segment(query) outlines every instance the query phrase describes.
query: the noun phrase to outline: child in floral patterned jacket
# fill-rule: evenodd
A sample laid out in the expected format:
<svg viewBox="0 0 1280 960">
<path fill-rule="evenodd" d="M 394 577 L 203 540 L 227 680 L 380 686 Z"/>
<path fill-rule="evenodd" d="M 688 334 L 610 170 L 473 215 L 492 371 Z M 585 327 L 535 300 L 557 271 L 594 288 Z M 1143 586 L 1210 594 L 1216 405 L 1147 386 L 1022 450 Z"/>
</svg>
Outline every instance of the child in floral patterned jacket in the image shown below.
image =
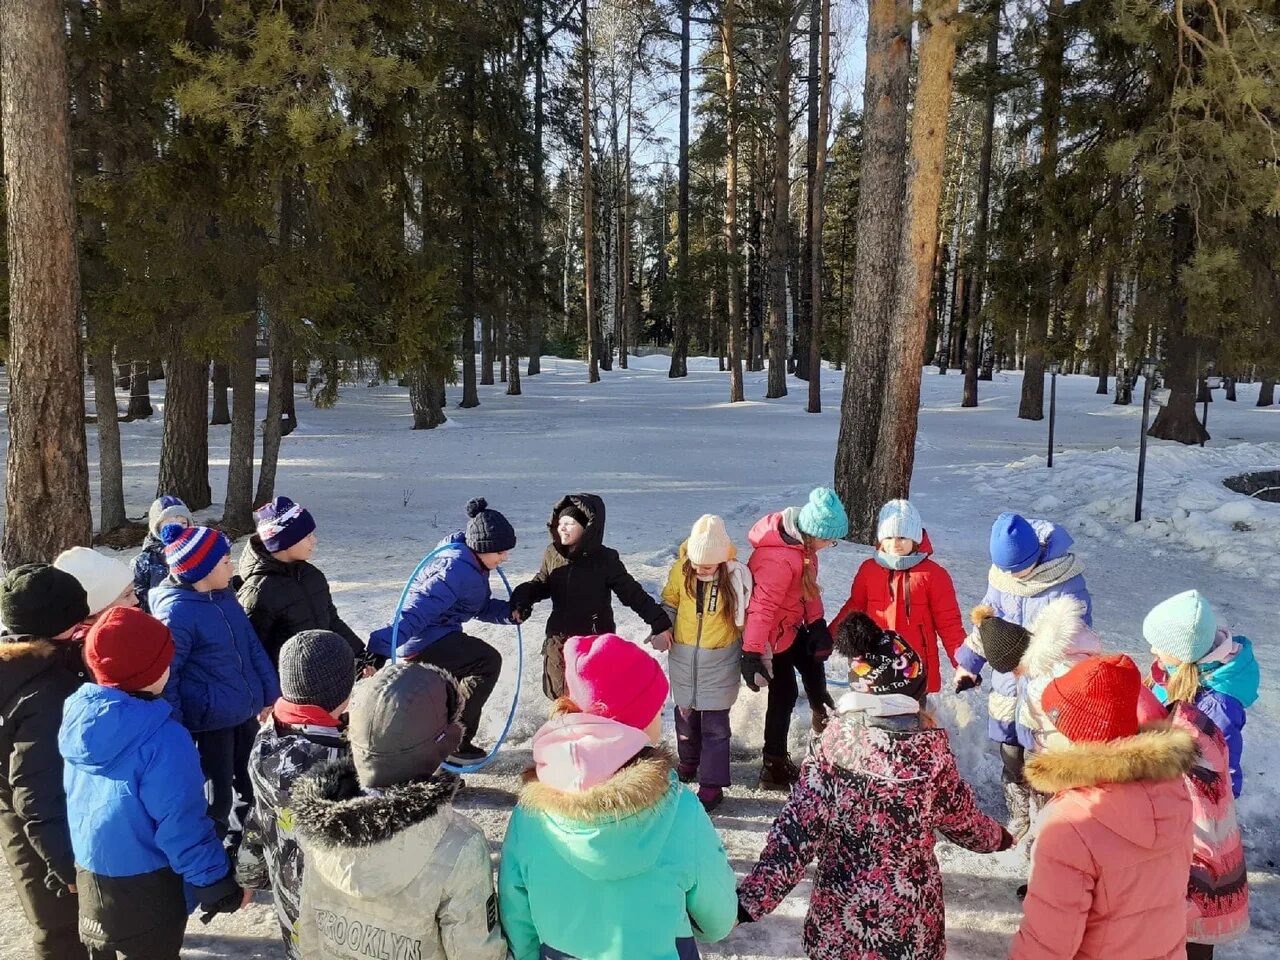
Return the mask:
<svg viewBox="0 0 1280 960">
<path fill-rule="evenodd" d="M 934 853 L 935 831 L 976 853 L 1009 849 L 1013 841 L 1006 829 L 979 809 L 971 787 L 959 775 L 946 732 L 922 711 L 928 677 L 921 656 L 896 633 L 882 630 L 860 611 L 843 620 L 835 638 L 836 650 L 849 658 L 851 690 L 837 705 L 837 719 L 829 725 L 771 831 L 760 860 L 739 888 L 739 920 L 748 923 L 773 910 L 804 875 L 809 860 L 818 859 L 802 941 L 811 960 L 865 960 L 910 957 L 914 960 L 941 960 L 946 953 L 942 881 Z"/>
</svg>

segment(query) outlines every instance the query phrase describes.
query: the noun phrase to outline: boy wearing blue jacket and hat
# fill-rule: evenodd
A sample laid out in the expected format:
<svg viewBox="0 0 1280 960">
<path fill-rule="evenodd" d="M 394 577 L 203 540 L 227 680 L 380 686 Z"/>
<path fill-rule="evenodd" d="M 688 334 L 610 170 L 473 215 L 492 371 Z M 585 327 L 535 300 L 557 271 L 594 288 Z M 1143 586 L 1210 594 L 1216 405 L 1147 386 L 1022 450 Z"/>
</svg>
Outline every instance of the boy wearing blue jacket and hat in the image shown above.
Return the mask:
<svg viewBox="0 0 1280 960">
<path fill-rule="evenodd" d="M 450 758 L 451 762 L 467 764 L 482 760 L 488 752 L 473 743 L 483 707 L 494 690 L 502 665 L 502 654 L 482 640 L 462 632 L 463 624 L 473 619 L 496 624 L 512 624 L 510 602 L 493 598 L 489 580 L 491 572 L 504 562 L 516 544 L 516 534 L 504 515 L 488 508 L 487 500 L 477 497 L 466 504 L 467 528 L 445 539 L 436 549 L 440 551 L 415 578 L 401 612 L 395 647 L 400 658 L 440 667 L 459 679 L 471 679 L 471 689 L 462 718 L 465 736 Z M 382 663 L 392 656 L 392 623 L 372 633 L 367 652 Z"/>
<path fill-rule="evenodd" d="M 81 686 L 66 702 L 58 743 L 65 762 L 64 781 L 79 895 L 80 935 L 92 960 L 178 960 L 189 911 L 187 888 L 207 913 L 235 912 L 250 896 L 236 884 L 227 855 L 206 812 L 199 758 L 185 729 L 173 718 L 170 706 L 162 697 L 175 650 L 171 633 L 162 623 L 134 608 L 110 608 L 88 633 L 83 655 L 95 681 Z"/>
<path fill-rule="evenodd" d="M 234 852 L 253 794 L 247 766 L 258 724 L 281 694 L 276 671 L 230 585 L 233 574 L 229 543 L 224 534 L 210 528 L 169 525 L 161 529 L 170 576 L 149 593 L 151 612 L 172 631 L 175 648 L 171 676 L 164 693 L 176 717 L 193 734 L 210 791 L 209 815 Z M 231 830 L 234 794 L 238 794 L 235 829 Z"/>
</svg>

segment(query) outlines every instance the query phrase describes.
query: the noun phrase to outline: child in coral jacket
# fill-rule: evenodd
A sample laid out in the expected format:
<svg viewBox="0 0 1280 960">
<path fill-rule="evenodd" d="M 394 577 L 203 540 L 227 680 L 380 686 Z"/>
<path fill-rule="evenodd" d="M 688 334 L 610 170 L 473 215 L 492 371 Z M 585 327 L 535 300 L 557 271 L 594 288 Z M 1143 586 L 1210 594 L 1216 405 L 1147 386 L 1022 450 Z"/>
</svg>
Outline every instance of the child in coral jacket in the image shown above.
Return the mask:
<svg viewBox="0 0 1280 960">
<path fill-rule="evenodd" d="M 730 781 L 730 710 L 737 698 L 740 684 L 741 634 L 752 587 L 751 571 L 736 559 L 736 552 L 720 517 L 708 514 L 698 519 L 680 550 L 662 593 L 663 604 L 674 624 L 674 643 L 668 646 L 656 636 L 651 641 L 657 649 L 670 649 L 669 672 L 676 709 L 675 717 L 679 758 L 678 774 L 683 782 L 699 779 L 698 797 L 708 812 L 718 806 Z"/>
<path fill-rule="evenodd" d="M 935 831 L 976 853 L 1005 850 L 1013 843 L 1010 834 L 978 808 L 972 788 L 961 778 L 945 732 L 923 710 L 927 681 L 922 658 L 898 634 L 881 630 L 869 617 L 858 611 L 844 620 L 836 635 L 836 650 L 850 659 L 850 692 L 839 700 L 836 717 L 803 767 L 801 777 L 771 831 L 759 862 L 739 887 L 739 920 L 749 923 L 772 911 L 804 876 L 810 860 L 818 860 L 803 936 L 804 949 L 812 960 L 941 960 L 946 951 L 942 878 L 934 853 Z"/>
<path fill-rule="evenodd" d="M 883 629 L 897 632 L 921 657 L 925 665 L 927 693 L 940 692 L 941 682 L 938 649 L 939 642 L 952 666 L 956 666 L 956 652 L 967 636 L 962 619 L 953 582 L 947 571 L 932 558 L 933 548 L 918 512 L 908 500 L 899 499 L 887 502 L 880 511 L 876 536 L 877 554 L 862 563 L 853 582 L 849 599 L 832 622 L 832 630 L 855 610 L 866 613 Z"/>
</svg>

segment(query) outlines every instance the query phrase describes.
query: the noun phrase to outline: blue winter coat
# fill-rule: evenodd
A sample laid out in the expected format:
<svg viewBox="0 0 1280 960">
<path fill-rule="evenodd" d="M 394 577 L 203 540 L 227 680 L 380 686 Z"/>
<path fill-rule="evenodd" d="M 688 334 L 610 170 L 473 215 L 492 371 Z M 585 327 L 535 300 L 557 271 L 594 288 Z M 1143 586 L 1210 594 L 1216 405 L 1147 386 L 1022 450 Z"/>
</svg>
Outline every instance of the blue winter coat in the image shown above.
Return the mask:
<svg viewBox="0 0 1280 960">
<path fill-rule="evenodd" d="M 510 624 L 510 603 L 492 597 L 489 580 L 489 572 L 465 543 L 464 533 L 458 532 L 440 543 L 444 549 L 415 577 L 401 613 L 397 643 L 399 657 L 412 657 L 446 636 L 460 631 L 463 624 L 472 619 L 498 624 Z M 388 625 L 371 633 L 368 652 L 386 657 L 390 657 L 392 625 Z"/>
<path fill-rule="evenodd" d="M 150 612 L 149 601 L 149 591 L 168 578 L 168 569 L 163 552 L 163 543 L 154 535 L 149 532 L 142 546 L 142 552 L 133 559 L 132 564 L 134 591 L 143 612 Z"/>
<path fill-rule="evenodd" d="M 1246 711 L 1258 699 L 1260 684 L 1260 670 L 1249 639 L 1243 636 L 1233 636 L 1233 640 L 1242 648 L 1231 660 L 1221 664 L 1206 664 L 1201 667 L 1201 686 L 1194 705 L 1211 720 L 1222 733 L 1228 748 L 1229 766 L 1234 796 L 1238 798 L 1242 793 L 1243 777 L 1241 758 L 1243 743 L 1242 731 L 1247 719 Z M 1162 703 L 1168 702 L 1163 685 L 1156 681 L 1151 688 Z"/>
<path fill-rule="evenodd" d="M 1073 596 L 1085 604 L 1083 623 L 1092 626 L 1092 604 L 1083 573 L 1061 582 L 1050 586 L 1034 596 L 1021 596 L 1002 589 L 990 582 L 981 604 L 993 607 L 996 616 L 1029 629 L 1049 602 L 1061 596 Z M 998 743 L 1019 744 L 1026 748 L 1034 747 L 1034 734 L 1016 724 L 1017 700 L 1021 693 L 1019 680 L 1012 674 L 993 671 L 991 693 L 989 699 L 989 738 Z M 1061 559 L 1070 553 L 1074 541 L 1065 529 L 1049 521 L 1030 520 L 1043 546 L 1037 566 Z M 986 665 L 986 661 L 969 641 L 957 651 L 957 661 L 960 666 L 977 676 Z"/>
<path fill-rule="evenodd" d="M 170 578 L 150 592 L 151 613 L 171 629 L 175 646 L 170 679 L 163 696 L 173 705 L 176 717 L 193 733 L 241 725 L 280 697 L 277 674 L 235 594 L 230 588 L 204 593 Z"/>
<path fill-rule="evenodd" d="M 146 699 L 92 683 L 84 685 L 66 701 L 58 742 L 65 761 L 64 780 L 72 844 L 78 866 L 102 877 L 130 877 L 170 868 L 191 886 L 208 887 L 226 876 L 231 866 L 207 814 L 199 756 L 190 735 L 172 716 L 172 708 L 164 699 Z"/>
</svg>

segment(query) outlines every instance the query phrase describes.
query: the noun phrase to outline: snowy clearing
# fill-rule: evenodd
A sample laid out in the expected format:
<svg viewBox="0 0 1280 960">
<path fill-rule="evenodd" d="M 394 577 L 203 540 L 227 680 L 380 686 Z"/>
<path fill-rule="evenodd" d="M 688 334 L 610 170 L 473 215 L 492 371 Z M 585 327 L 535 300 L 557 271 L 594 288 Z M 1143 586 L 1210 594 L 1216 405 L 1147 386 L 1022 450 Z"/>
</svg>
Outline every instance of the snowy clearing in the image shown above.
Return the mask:
<svg viewBox="0 0 1280 960">
<path fill-rule="evenodd" d="M 607 539 L 651 592 L 657 592 L 688 526 L 703 512 L 721 513 L 741 550 L 749 526 L 761 514 L 801 500 L 810 487 L 831 482 L 842 375 L 824 370 L 824 414 L 806 415 L 800 381 L 783 400 L 761 401 L 765 374 L 747 374 L 748 403 L 729 406 L 727 378 L 711 359 L 690 360 L 687 380 L 667 380 L 667 358 L 654 355 L 588 386 L 581 363 L 545 357 L 542 376 L 523 379 L 524 397 L 505 397 L 503 385 L 480 388 L 480 408 L 448 411 L 449 423 L 436 431 L 412 432 L 407 390 L 347 385 L 336 409 L 319 412 L 299 397 L 300 428 L 283 443 L 278 490 L 309 506 L 319 525 L 317 564 L 325 570 L 344 618 L 361 633 L 387 623 L 406 576 L 439 539 L 462 524 L 465 499 L 481 494 L 511 519 L 521 539 L 506 569 L 513 585 L 537 570 L 552 503 L 565 492 L 596 491 L 608 501 Z M 1267 748 L 1280 736 L 1280 658 L 1274 638 L 1277 587 L 1280 583 L 1280 506 L 1232 493 L 1220 480 L 1248 470 L 1280 467 L 1280 408 L 1255 409 L 1257 386 L 1240 385 L 1238 403 L 1212 403 L 1207 449 L 1152 442 L 1149 448 L 1144 522 L 1131 522 L 1141 406 L 1115 407 L 1089 377 L 1060 377 L 1055 467 L 1045 467 L 1046 424 L 1016 420 L 1020 375 L 1002 374 L 980 386 L 980 408 L 960 409 L 961 376 L 925 372 L 913 499 L 924 517 L 939 558 L 954 576 L 963 609 L 980 599 L 985 585 L 988 528 L 995 514 L 1007 508 L 1058 520 L 1075 535 L 1095 604 L 1095 624 L 1108 646 L 1149 662 L 1139 624 L 1157 601 L 1193 585 L 1208 594 L 1226 625 L 1253 638 L 1265 686 L 1245 732 L 1245 793 L 1240 808 L 1251 869 L 1254 930 L 1240 943 L 1217 951 L 1221 959 L 1280 957 L 1280 785 Z M 1027 868 L 1020 850 L 982 858 L 940 842 L 947 897 L 949 956 L 963 960 L 1004 956 L 1021 911 L 1013 892 Z M 527 740 L 545 717 L 538 657 L 547 605 L 525 627 L 526 656 L 519 715 L 502 759 L 482 775 L 469 777 L 458 804 L 483 826 L 496 852 L 529 754 Z M 985 738 L 985 696 L 942 694 L 938 713 L 953 734 L 953 746 L 986 811 L 1003 817 L 996 758 Z M 275 921 L 260 893 L 254 907 L 205 927 L 192 920 L 184 957 L 278 957 Z M 781 801 L 779 796 L 735 785 L 714 817 L 738 871 L 750 869 Z M 705 950 L 707 957 L 797 958 L 807 885 L 802 885 L 774 915 Z M 142 516 L 154 493 L 162 421 L 122 424 L 130 515 Z M 744 690 L 734 711 L 735 781 L 754 784 L 765 700 Z M 491 740 L 500 729 L 515 686 L 515 630 L 476 624 L 475 630 L 509 656 L 480 735 Z M 830 614 L 842 603 L 866 549 L 843 544 L 823 556 L 822 581 Z M 0 957 L 26 956 L 27 929 L 7 878 L 0 882 Z M 210 429 L 214 497 L 224 489 L 228 427 Z M 619 631 L 639 641 L 647 632 L 637 617 L 620 608 Z M 793 751 L 803 750 L 808 710 L 800 708 L 793 730 Z M 96 439 L 90 426 L 90 463 L 96 460 Z"/>
</svg>

